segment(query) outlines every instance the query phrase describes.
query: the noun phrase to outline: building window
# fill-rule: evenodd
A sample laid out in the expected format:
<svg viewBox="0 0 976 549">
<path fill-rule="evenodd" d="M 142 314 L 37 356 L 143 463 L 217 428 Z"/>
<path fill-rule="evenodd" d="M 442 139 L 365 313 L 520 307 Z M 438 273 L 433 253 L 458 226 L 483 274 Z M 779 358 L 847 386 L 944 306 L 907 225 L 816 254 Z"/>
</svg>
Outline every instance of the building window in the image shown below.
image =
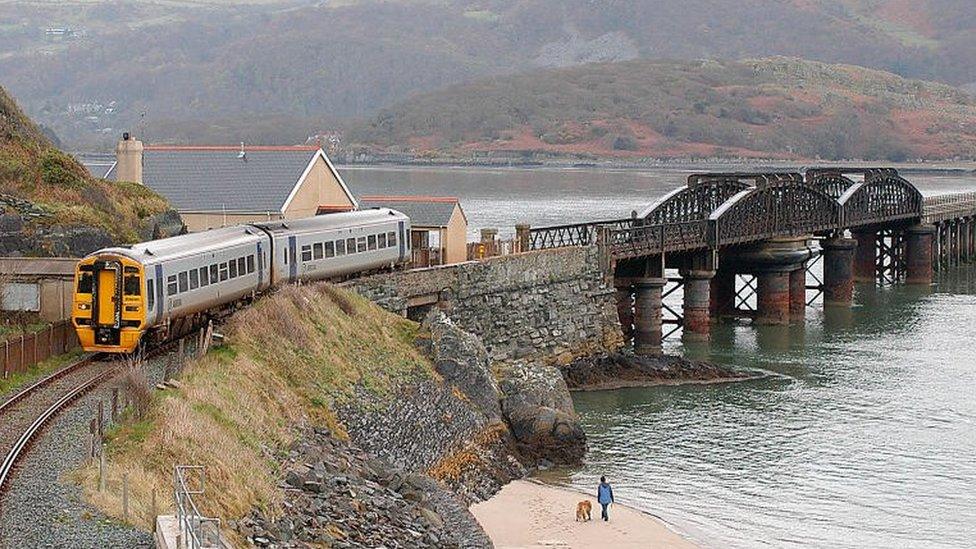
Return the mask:
<svg viewBox="0 0 976 549">
<path fill-rule="evenodd" d="M 199 272 L 196 268 L 189 271 L 189 276 L 190 290 L 196 290 L 199 286 Z"/>
<path fill-rule="evenodd" d="M 178 292 L 177 279 L 176 275 L 170 275 L 167 279 L 167 294 L 170 296 L 176 295 Z"/>
<path fill-rule="evenodd" d="M 199 270 L 200 286 L 203 287 L 209 285 L 209 272 L 208 267 L 200 267 Z"/>
<path fill-rule="evenodd" d="M 325 257 L 330 258 L 335 256 L 334 242 L 330 241 L 324 244 L 325 250 Z"/>
<path fill-rule="evenodd" d="M 229 278 L 232 279 L 238 277 L 238 266 L 236 260 L 232 260 L 228 262 L 229 270 Z"/>
<path fill-rule="evenodd" d="M 313 243 L 313 259 L 318 260 L 323 259 L 323 247 L 322 243 Z"/>
<path fill-rule="evenodd" d="M 336 256 L 342 256 L 346 254 L 346 245 L 345 240 L 340 239 L 340 240 L 335 241 Z"/>
<path fill-rule="evenodd" d="M 301 249 L 301 258 L 303 262 L 311 261 L 312 257 L 311 246 L 307 245 L 303 245 Z"/>
<path fill-rule="evenodd" d="M 386 233 L 382 233 L 377 236 L 378 243 L 378 248 L 382 249 L 387 247 L 387 237 Z"/>
<path fill-rule="evenodd" d="M 368 250 L 372 251 L 377 249 L 377 239 L 376 235 L 370 235 L 367 237 L 368 245 Z"/>
<path fill-rule="evenodd" d="M 254 272 L 255 270 L 255 257 L 252 253 L 251 255 L 247 256 L 246 262 L 247 270 L 249 274 Z"/>
<path fill-rule="evenodd" d="M 182 293 L 188 291 L 188 279 L 187 272 L 183 271 L 178 274 L 179 289 L 179 293 Z"/>
<path fill-rule="evenodd" d="M 228 280 L 228 264 L 225 262 L 219 264 L 219 269 L 220 273 L 219 280 L 222 282 Z"/>
<path fill-rule="evenodd" d="M 147 281 L 147 308 L 151 310 L 154 308 L 155 299 L 154 290 L 154 280 L 151 279 Z"/>
</svg>

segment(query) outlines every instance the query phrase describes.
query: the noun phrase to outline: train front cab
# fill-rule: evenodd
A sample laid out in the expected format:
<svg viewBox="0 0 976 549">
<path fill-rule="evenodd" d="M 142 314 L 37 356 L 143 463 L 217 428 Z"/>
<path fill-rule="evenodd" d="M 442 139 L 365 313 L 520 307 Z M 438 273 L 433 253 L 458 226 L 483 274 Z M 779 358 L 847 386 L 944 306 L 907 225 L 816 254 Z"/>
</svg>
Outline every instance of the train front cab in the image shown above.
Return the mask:
<svg viewBox="0 0 976 549">
<path fill-rule="evenodd" d="M 76 267 L 75 287 L 72 319 L 82 347 L 85 351 L 97 352 L 130 353 L 137 348 L 145 326 L 145 316 L 143 292 L 145 278 L 142 265 L 128 257 L 112 255 L 101 255 L 82 259 Z"/>
</svg>

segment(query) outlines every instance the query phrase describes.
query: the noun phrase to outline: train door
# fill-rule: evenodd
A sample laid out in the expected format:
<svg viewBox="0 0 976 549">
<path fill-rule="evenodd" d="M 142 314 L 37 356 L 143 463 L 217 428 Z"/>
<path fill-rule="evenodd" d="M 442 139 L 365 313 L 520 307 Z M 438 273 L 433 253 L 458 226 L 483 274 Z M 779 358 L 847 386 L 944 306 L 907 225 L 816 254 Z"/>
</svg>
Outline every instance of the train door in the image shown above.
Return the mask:
<svg viewBox="0 0 976 549">
<path fill-rule="evenodd" d="M 99 344 L 118 345 L 122 303 L 122 272 L 121 265 L 117 262 L 96 261 L 94 265 L 94 275 L 93 300 L 95 331 L 95 341 Z"/>
<path fill-rule="evenodd" d="M 402 221 L 398 222 L 399 242 L 399 261 L 402 262 L 405 260 L 407 250 L 408 240 L 405 229 L 405 223 Z"/>
<path fill-rule="evenodd" d="M 297 247 L 295 236 L 288 236 L 288 261 L 287 261 L 289 268 L 289 281 L 293 283 L 297 280 L 298 274 Z"/>
</svg>

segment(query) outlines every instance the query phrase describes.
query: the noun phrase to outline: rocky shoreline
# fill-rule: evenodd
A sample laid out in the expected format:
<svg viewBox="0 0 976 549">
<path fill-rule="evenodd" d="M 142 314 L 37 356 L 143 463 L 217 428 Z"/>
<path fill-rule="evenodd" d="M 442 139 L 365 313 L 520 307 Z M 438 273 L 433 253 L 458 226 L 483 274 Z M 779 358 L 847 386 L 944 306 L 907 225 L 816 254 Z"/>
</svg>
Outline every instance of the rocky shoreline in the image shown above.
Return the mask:
<svg viewBox="0 0 976 549">
<path fill-rule="evenodd" d="M 672 355 L 663 355 L 659 357 L 641 357 L 625 352 L 612 352 L 579 359 L 559 367 L 561 373 L 570 391 L 589 391 L 665 385 L 718 383 L 741 381 L 759 378 L 765 375 L 759 372 L 735 370 L 727 367 L 704 361 L 692 360 Z"/>
</svg>

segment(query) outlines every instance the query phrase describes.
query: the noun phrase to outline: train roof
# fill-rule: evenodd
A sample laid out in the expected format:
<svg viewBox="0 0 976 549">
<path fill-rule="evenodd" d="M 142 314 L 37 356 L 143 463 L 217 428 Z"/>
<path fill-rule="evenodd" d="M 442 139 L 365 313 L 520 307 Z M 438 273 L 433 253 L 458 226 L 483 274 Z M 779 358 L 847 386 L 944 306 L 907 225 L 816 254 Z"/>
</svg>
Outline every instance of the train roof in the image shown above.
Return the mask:
<svg viewBox="0 0 976 549">
<path fill-rule="evenodd" d="M 272 233 L 299 232 L 329 229 L 339 229 L 366 223 L 387 221 L 393 218 L 397 220 L 408 220 L 403 213 L 387 208 L 377 208 L 375 209 L 361 210 L 346 212 L 333 213 L 294 220 L 285 220 L 255 223 L 254 227 L 260 227 Z"/>
<path fill-rule="evenodd" d="M 189 251 L 198 251 L 213 248 L 215 249 L 236 243 L 245 243 L 261 235 L 261 231 L 248 225 L 239 225 L 230 227 L 215 229 L 134 244 L 129 247 L 119 247 L 103 249 L 91 254 L 114 253 L 130 257 L 144 263 L 148 263 L 185 254 Z"/>
</svg>

